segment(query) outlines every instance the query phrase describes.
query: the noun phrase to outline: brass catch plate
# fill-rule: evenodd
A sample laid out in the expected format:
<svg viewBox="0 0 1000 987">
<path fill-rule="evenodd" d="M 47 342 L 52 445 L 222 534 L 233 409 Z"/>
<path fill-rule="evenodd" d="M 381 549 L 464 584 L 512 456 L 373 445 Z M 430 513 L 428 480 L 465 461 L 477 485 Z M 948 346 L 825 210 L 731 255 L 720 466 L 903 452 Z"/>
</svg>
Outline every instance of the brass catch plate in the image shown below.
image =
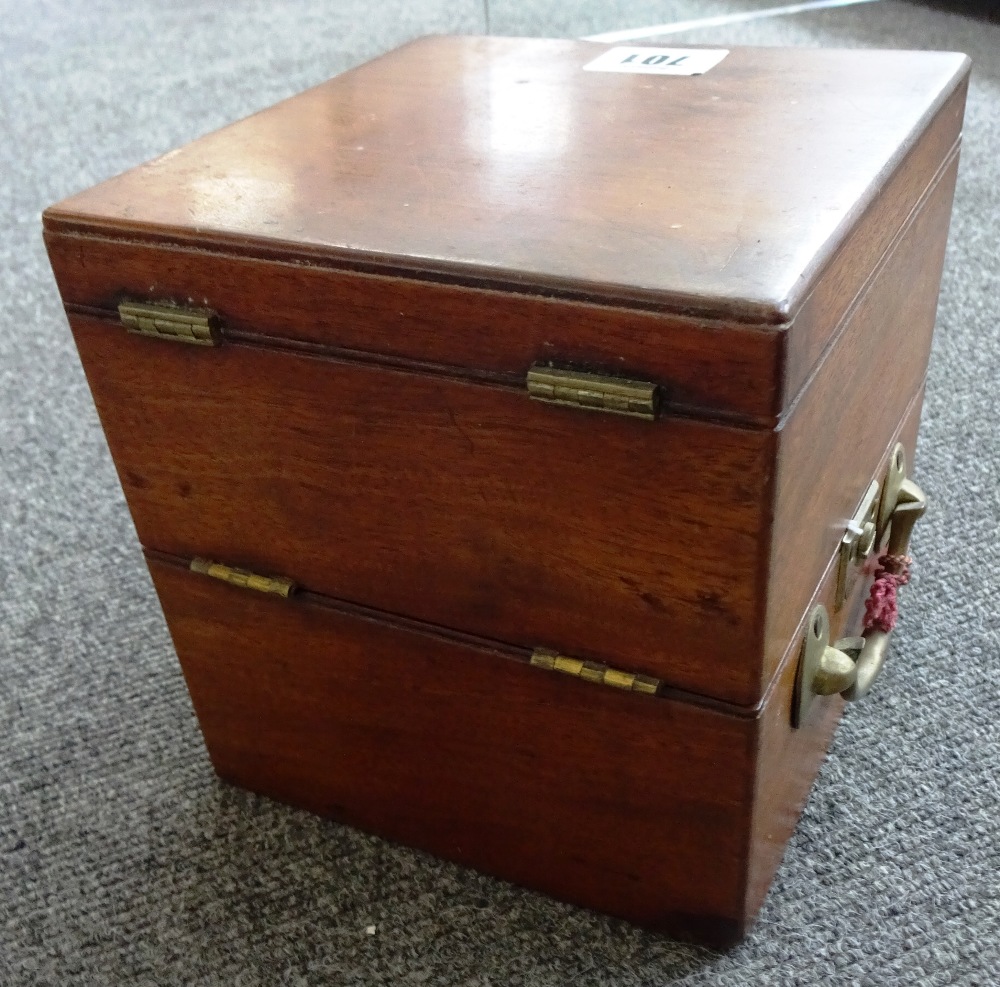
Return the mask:
<svg viewBox="0 0 1000 987">
<path fill-rule="evenodd" d="M 653 383 L 536 364 L 529 369 L 527 376 L 527 389 L 532 398 L 546 402 L 654 420 L 658 414 L 659 402 L 659 388 Z"/>
</svg>

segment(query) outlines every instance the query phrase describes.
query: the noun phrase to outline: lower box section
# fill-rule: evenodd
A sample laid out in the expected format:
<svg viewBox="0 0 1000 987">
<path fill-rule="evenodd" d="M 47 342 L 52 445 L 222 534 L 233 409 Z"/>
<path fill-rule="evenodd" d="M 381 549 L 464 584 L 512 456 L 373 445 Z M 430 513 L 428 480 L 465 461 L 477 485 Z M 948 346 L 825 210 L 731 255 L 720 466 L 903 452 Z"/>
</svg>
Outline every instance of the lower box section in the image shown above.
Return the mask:
<svg viewBox="0 0 1000 987">
<path fill-rule="evenodd" d="M 653 696 L 592 684 L 529 665 L 528 653 L 369 613 L 304 592 L 287 600 L 226 585 L 159 556 L 149 562 L 213 764 L 221 777 L 238 785 L 573 903 L 615 915 L 650 928 L 723 946 L 739 938 L 758 909 L 836 724 L 841 700 L 820 700 L 801 730 L 789 723 L 797 655 L 791 653 L 761 709 L 747 710 L 667 689 Z"/>
</svg>

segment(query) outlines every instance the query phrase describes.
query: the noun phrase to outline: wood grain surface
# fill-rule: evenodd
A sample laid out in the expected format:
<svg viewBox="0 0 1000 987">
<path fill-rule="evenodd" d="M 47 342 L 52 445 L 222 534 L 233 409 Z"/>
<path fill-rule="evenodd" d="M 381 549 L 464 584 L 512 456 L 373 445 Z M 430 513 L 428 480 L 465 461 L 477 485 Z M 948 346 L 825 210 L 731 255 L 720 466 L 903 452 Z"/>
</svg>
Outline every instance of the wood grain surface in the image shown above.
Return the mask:
<svg viewBox="0 0 1000 987">
<path fill-rule="evenodd" d="M 844 703 L 838 698 L 818 698 L 800 728 L 792 727 L 791 710 L 806 620 L 816 602 L 823 602 L 831 616 L 831 640 L 857 634 L 869 579 L 854 579 L 843 607 L 835 607 L 836 568 L 832 561 L 796 629 L 761 710 L 727 710 L 669 694 L 653 697 L 625 693 L 529 667 L 524 649 L 441 631 L 301 592 L 288 601 L 243 590 L 186 571 L 182 561 L 153 553 L 147 556 L 214 766 L 223 779 L 587 907 L 615 914 L 648 927 L 722 946 L 739 939 L 759 911 L 835 729 Z M 915 400 L 891 442 L 902 441 L 912 463 L 920 403 Z"/>
<path fill-rule="evenodd" d="M 180 556 L 202 555 L 295 580 L 316 592 L 528 647 L 545 646 L 662 678 L 675 687 L 750 707 L 759 702 L 865 488 L 882 471 L 889 440 L 921 385 L 927 362 L 957 163 L 953 154 L 840 324 L 836 344 L 789 415 L 774 432 L 667 415 L 653 423 L 535 404 L 516 386 L 274 347 L 244 336 L 207 351 L 127 335 L 107 319 L 71 314 L 72 326 L 142 544 Z"/>
<path fill-rule="evenodd" d="M 766 323 L 784 321 L 809 274 L 831 254 L 967 73 L 967 58 L 952 53 L 738 48 L 700 77 L 653 77 L 582 70 L 605 49 L 592 43 L 525 39 L 435 37 L 422 39 L 84 193 L 49 211 L 49 222 L 135 232 L 155 228 L 162 234 L 222 243 L 290 245 L 358 263 L 368 259 L 401 269 L 573 289 L 588 296 L 650 299 L 668 309 Z"/>
<path fill-rule="evenodd" d="M 312 591 L 531 648 L 540 645 L 666 679 L 673 686 L 752 706 L 760 697 L 760 669 L 746 643 L 759 636 L 762 619 L 756 573 L 763 557 L 774 435 L 678 417 L 651 422 L 536 403 L 521 390 L 251 346 L 188 347 L 126 334 L 118 325 L 75 315 L 70 321 L 142 544 L 180 557 L 203 556 L 270 574 L 286 575 Z"/>
<path fill-rule="evenodd" d="M 67 307 L 78 314 L 112 312 L 121 300 L 189 300 L 217 311 L 228 336 L 251 336 L 263 343 L 302 342 L 350 359 L 441 369 L 454 376 L 522 383 L 529 365 L 555 362 L 659 383 L 669 408 L 711 417 L 766 425 L 776 419 L 772 407 L 781 399 L 783 335 L 773 329 L 517 292 L 344 270 L 285 254 L 280 257 L 247 257 L 219 247 L 197 247 L 49 230 L 44 238 Z"/>
<path fill-rule="evenodd" d="M 531 667 L 511 649 L 465 644 L 347 614 L 316 597 L 286 601 L 233 588 L 155 558 L 149 562 L 214 766 L 223 779 L 583 906 L 615 914 L 649 927 L 717 943 L 732 942 L 750 922 L 745 891 L 752 862 L 751 820 L 761 718 L 733 716 L 676 700 L 623 693 Z M 792 780 L 766 811 L 783 817 L 794 815 L 805 795 L 840 706 L 824 699 L 799 740 L 802 764 L 786 764 Z M 790 710 L 792 660 L 764 714 L 780 733 Z"/>
<path fill-rule="evenodd" d="M 784 700 L 768 703 L 759 720 L 756 741 L 757 757 L 745 913 L 754 916 L 762 905 L 806 801 L 809 789 L 826 753 L 844 703 L 839 698 L 815 702 L 801 729 L 793 729 Z M 822 602 L 830 617 L 830 642 L 862 633 L 863 604 L 872 580 L 855 569 L 848 583 L 848 596 L 841 607 L 836 606 L 836 561 L 832 558 L 815 595 L 804 604 L 775 675 L 775 693 L 790 698 L 808 620 L 815 605 Z M 912 474 L 923 393 L 922 389 L 912 400 L 903 419 L 880 460 L 881 470 L 887 469 L 889 454 L 897 441 L 903 443 Z M 890 646 L 887 662 L 905 662 L 907 656 Z M 865 716 L 864 700 L 853 706 L 850 715 Z M 901 620 L 906 620 L 906 589 L 900 595 Z M 889 687 L 880 679 L 873 688 L 877 693 Z"/>
<path fill-rule="evenodd" d="M 739 937 L 760 907 L 841 711 L 840 699 L 818 701 L 800 730 L 789 719 L 804 622 L 817 599 L 831 611 L 834 636 L 855 633 L 864 578 L 839 612 L 833 605 L 836 547 L 860 497 L 900 436 L 912 458 L 955 181 L 969 60 L 954 54 L 737 49 L 702 77 L 674 78 L 583 71 L 601 47 L 557 40 L 427 38 L 47 210 L 46 242 L 77 345 L 216 769 L 225 779 L 547 893 L 658 929 L 723 944 Z M 523 380 L 533 362 L 555 362 L 660 384 L 665 412 L 654 423 L 531 402 Z M 189 347 L 124 333 L 114 314 L 124 299 L 210 307 L 221 317 L 219 348 Z M 665 680 L 657 697 L 627 694 L 531 667 L 526 658 L 538 646 Z M 183 568 L 195 555 L 296 581 L 302 589 L 288 601 L 233 588 Z"/>
<path fill-rule="evenodd" d="M 919 397 L 929 357 L 958 160 L 953 156 L 921 209 L 901 233 L 865 295 L 857 301 L 836 344 L 778 434 L 772 542 L 764 649 L 764 680 L 780 660 L 825 567 L 834 554 L 846 527 L 870 482 L 884 475 L 890 438 L 905 415 L 919 415 Z"/>
<path fill-rule="evenodd" d="M 947 174 L 955 167 L 962 128 L 968 84 L 966 75 L 914 145 L 897 171 L 886 179 L 880 193 L 867 209 L 859 212 L 853 231 L 826 264 L 811 291 L 803 300 L 785 336 L 786 347 L 783 368 L 784 381 L 783 396 L 775 406 L 785 411 L 793 405 L 827 348 L 833 346 L 860 297 L 866 293 L 905 229 L 912 224 L 916 213 L 925 207 L 933 189 L 954 186 L 954 175 Z M 938 192 L 938 198 L 949 197 L 950 192 Z"/>
<path fill-rule="evenodd" d="M 760 712 L 736 715 L 673 697 L 647 697 L 593 685 L 528 666 L 525 652 L 497 642 L 461 640 L 378 615 L 355 613 L 312 593 L 286 600 L 240 590 L 186 571 L 178 561 L 149 556 L 149 562 L 213 764 L 225 780 L 546 893 L 676 935 L 724 946 L 740 938 L 759 911 L 844 706 L 838 697 L 817 699 L 801 728 L 791 727 L 791 712 L 804 620 Z M 867 581 L 857 581 L 843 609 L 833 609 L 835 570 L 829 568 L 817 597 L 831 611 L 832 640 L 857 633 Z M 917 419 L 911 415 L 899 437 L 910 446 Z"/>
<path fill-rule="evenodd" d="M 679 407 L 770 424 L 793 399 L 834 328 L 959 134 L 968 63 L 964 56 L 941 53 L 736 49 L 703 77 L 671 78 L 582 71 L 602 49 L 592 44 L 516 39 L 432 38 L 413 44 L 62 203 L 45 213 L 53 258 L 67 304 L 105 307 L 125 296 L 207 302 L 235 328 L 473 370 L 518 374 L 535 359 L 571 360 L 622 373 L 643 373 L 662 384 Z M 102 236 L 117 240 L 118 260 L 102 258 Z M 587 302 L 573 307 L 539 295 Z M 423 281 L 419 289 L 388 275 Z M 358 272 L 387 274 L 373 283 Z M 487 288 L 507 293 L 502 304 Z"/>
</svg>

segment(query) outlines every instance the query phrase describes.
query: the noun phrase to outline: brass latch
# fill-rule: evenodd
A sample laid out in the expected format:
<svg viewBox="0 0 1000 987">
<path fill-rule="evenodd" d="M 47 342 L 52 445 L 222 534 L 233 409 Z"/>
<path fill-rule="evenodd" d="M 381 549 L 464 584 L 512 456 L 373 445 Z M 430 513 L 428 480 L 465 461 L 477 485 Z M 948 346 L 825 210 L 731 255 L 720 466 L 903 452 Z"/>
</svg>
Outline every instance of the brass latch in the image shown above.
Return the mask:
<svg viewBox="0 0 1000 987">
<path fill-rule="evenodd" d="M 659 388 L 653 383 L 536 364 L 527 372 L 527 389 L 532 398 L 551 403 L 638 417 L 649 420 L 655 419 L 658 412 Z"/>
<path fill-rule="evenodd" d="M 891 624 L 884 628 L 867 619 L 863 636 L 841 639 L 831 646 L 829 618 L 825 607 L 819 603 L 810 613 L 798 670 L 792 713 L 792 726 L 800 726 L 805 720 L 814 699 L 818 696 L 839 694 L 848 700 L 857 700 L 865 696 L 882 671 L 891 639 Z M 874 534 L 868 551 L 878 551 L 888 535 L 884 558 L 909 562 L 907 555 L 914 523 L 926 512 L 927 500 L 919 486 L 906 477 L 906 457 L 902 445 L 898 444 L 894 450 L 882 492 L 881 504 L 875 501 L 872 508 Z"/>
<path fill-rule="evenodd" d="M 848 522 L 839 548 L 837 582 L 834 610 L 839 610 L 846 599 L 850 588 L 851 576 L 861 570 L 868 559 L 882 542 L 900 498 L 901 490 L 906 480 L 906 457 L 904 448 L 901 443 L 897 443 L 892 453 L 883 483 L 872 481 L 852 519 Z"/>
<path fill-rule="evenodd" d="M 157 338 L 205 346 L 218 346 L 218 317 L 213 311 L 206 309 L 181 307 L 172 305 L 123 302 L 118 307 L 121 322 L 129 332 Z"/>
<path fill-rule="evenodd" d="M 587 681 L 623 690 L 655 695 L 661 686 L 660 680 L 647 676 L 624 672 L 603 664 L 572 658 L 544 648 L 536 648 L 531 657 L 531 665 L 537 667 L 581 678 Z"/>
<path fill-rule="evenodd" d="M 839 548 L 837 583 L 835 601 L 835 609 L 839 609 L 843 604 L 847 596 L 849 579 L 852 569 L 857 570 L 862 566 L 875 547 L 877 532 L 880 484 L 873 480 L 854 516 L 848 523 Z"/>
<path fill-rule="evenodd" d="M 286 598 L 296 591 L 296 585 L 293 580 L 287 578 L 262 576 L 247 570 L 232 567 L 200 558 L 194 558 L 189 565 L 190 571 L 206 575 L 234 586 L 277 595 Z"/>
</svg>

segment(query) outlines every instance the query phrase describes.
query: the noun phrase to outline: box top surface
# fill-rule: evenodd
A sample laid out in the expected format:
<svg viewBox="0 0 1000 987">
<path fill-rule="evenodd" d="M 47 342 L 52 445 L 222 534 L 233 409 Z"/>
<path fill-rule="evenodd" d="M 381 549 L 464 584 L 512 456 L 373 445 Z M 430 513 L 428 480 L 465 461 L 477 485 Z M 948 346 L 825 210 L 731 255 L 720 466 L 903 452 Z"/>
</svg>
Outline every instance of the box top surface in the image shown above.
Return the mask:
<svg viewBox="0 0 1000 987">
<path fill-rule="evenodd" d="M 62 202 L 47 213 L 49 227 L 65 222 L 206 241 L 235 240 L 245 247 L 286 245 L 332 258 L 517 287 L 566 292 L 749 322 L 780 324 L 798 307 L 813 278 L 966 69 L 965 56 L 948 53 L 735 48 L 702 75 L 680 76 L 585 70 L 609 46 L 552 40 L 433 37 L 422 39 Z"/>
</svg>

